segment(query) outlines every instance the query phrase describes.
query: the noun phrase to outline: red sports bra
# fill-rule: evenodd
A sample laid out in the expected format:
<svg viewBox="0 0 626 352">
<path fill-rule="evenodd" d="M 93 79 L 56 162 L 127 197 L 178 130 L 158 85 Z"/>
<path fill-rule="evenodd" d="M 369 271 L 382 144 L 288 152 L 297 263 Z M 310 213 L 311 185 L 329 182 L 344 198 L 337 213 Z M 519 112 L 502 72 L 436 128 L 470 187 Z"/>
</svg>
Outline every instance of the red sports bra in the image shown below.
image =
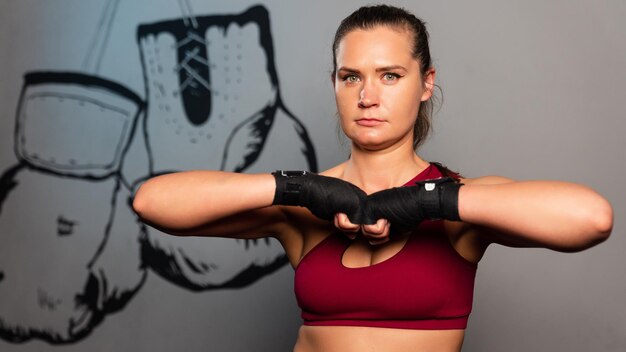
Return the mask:
<svg viewBox="0 0 626 352">
<path fill-rule="evenodd" d="M 339 232 L 331 234 L 304 256 L 295 271 L 295 292 L 305 325 L 322 326 L 356 326 L 413 329 L 465 329 L 472 305 L 474 280 L 477 266 L 460 256 L 452 246 L 444 230 L 442 221 L 425 221 L 411 234 L 403 248 L 394 256 L 382 262 L 367 267 L 349 268 L 342 265 L 342 256 L 352 241 Z M 409 186 L 416 181 L 441 177 L 441 173 L 431 165 L 404 186 Z"/>
</svg>

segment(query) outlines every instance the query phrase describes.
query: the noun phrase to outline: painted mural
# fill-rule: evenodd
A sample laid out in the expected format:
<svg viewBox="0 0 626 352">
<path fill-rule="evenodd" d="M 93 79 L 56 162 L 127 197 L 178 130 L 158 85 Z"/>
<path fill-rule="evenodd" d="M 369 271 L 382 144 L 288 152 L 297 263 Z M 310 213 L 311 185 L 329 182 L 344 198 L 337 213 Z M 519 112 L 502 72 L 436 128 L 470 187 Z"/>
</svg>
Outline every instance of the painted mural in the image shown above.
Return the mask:
<svg viewBox="0 0 626 352">
<path fill-rule="evenodd" d="M 183 290 L 204 291 L 245 287 L 285 265 L 287 260 L 278 242 L 266 240 L 236 240 L 217 238 L 182 238 L 166 235 L 139 222 L 130 206 L 134 192 L 143 181 L 155 175 L 183 170 L 206 169 L 242 172 L 266 172 L 277 166 L 276 159 L 284 168 L 318 170 L 315 152 L 305 126 L 289 110 L 281 98 L 268 11 L 261 4 L 236 14 L 195 14 L 188 0 L 179 0 L 181 17 L 138 25 L 136 33 L 137 52 L 141 60 L 146 90 L 138 93 L 99 74 L 100 61 L 105 51 L 120 0 L 108 0 L 104 6 L 96 33 L 85 56 L 83 67 L 74 71 L 33 70 L 25 73 L 15 117 L 14 148 L 19 162 L 3 171 L 0 180 L 0 284 L 0 324 L 0 339 L 14 343 L 37 339 L 53 344 L 75 344 L 86 338 L 109 314 L 121 311 L 130 303 L 149 275 L 156 275 Z M 130 163 L 147 165 L 139 176 L 125 171 Z M 140 149 L 143 160 L 128 156 L 131 148 Z"/>
</svg>

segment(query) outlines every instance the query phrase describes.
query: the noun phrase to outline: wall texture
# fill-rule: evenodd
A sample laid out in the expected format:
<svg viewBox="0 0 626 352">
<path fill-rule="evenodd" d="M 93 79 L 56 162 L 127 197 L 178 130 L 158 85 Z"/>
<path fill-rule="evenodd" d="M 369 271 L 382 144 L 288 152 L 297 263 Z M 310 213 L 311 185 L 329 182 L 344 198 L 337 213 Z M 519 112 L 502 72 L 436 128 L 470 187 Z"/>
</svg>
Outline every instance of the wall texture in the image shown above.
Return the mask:
<svg viewBox="0 0 626 352">
<path fill-rule="evenodd" d="M 147 177 L 168 171 L 205 168 L 260 173 L 278 168 L 323 170 L 345 160 L 348 148 L 335 131 L 335 110 L 329 78 L 331 40 L 338 22 L 363 2 L 140 0 L 78 1 L 7 0 L 0 2 L 0 260 L 0 351 L 290 351 L 301 320 L 292 291 L 293 274 L 277 242 L 171 237 L 139 224 L 127 205 L 131 193 Z M 626 206 L 626 188 L 619 182 L 626 177 L 624 85 L 626 80 L 625 5 L 622 1 L 476 1 L 470 2 L 392 1 L 418 14 L 429 23 L 432 53 L 444 99 L 434 123 L 434 134 L 419 152 L 425 159 L 440 161 L 470 177 L 495 174 L 522 180 L 557 179 L 587 184 L 609 198 L 615 210 L 615 228 L 609 241 L 582 253 L 564 254 L 541 249 L 490 248 L 479 266 L 473 311 L 463 351 L 622 351 L 626 343 L 626 261 L 622 219 Z"/>
</svg>

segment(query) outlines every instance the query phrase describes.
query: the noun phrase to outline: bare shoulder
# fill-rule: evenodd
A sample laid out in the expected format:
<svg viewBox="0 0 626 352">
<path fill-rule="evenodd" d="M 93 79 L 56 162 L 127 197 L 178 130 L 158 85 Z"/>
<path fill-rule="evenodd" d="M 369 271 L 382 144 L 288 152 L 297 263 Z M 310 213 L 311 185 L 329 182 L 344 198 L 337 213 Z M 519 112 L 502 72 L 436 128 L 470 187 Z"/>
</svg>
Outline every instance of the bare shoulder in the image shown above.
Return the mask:
<svg viewBox="0 0 626 352">
<path fill-rule="evenodd" d="M 487 176 L 483 176 L 474 178 L 461 178 L 460 182 L 466 185 L 485 185 L 502 184 L 515 182 L 515 180 L 506 177 L 500 176 L 491 175 Z"/>
<path fill-rule="evenodd" d="M 340 178 L 343 174 L 345 167 L 344 163 L 343 163 L 318 173 L 321 175 L 331 177 Z"/>
</svg>

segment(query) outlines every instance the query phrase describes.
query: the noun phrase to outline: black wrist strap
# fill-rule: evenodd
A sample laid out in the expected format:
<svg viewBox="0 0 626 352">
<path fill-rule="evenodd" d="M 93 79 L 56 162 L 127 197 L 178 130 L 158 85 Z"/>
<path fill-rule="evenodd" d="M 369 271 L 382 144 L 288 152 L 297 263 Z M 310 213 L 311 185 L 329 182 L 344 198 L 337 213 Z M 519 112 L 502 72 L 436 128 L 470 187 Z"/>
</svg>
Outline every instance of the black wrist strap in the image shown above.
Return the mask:
<svg viewBox="0 0 626 352">
<path fill-rule="evenodd" d="M 273 205 L 286 205 L 295 206 L 302 205 L 302 200 L 303 182 L 309 173 L 306 171 L 293 171 L 277 170 L 271 174 L 275 177 L 276 187 L 273 203 Z"/>
<path fill-rule="evenodd" d="M 461 221 L 458 208 L 458 196 L 460 187 L 464 185 L 464 184 L 457 182 L 452 182 L 441 187 L 440 193 L 441 195 L 441 206 L 442 218 L 453 221 Z"/>
<path fill-rule="evenodd" d="M 460 221 L 458 210 L 458 195 L 459 189 L 463 184 L 457 182 L 453 179 L 449 177 L 422 181 L 417 183 L 418 188 L 419 187 L 417 200 L 424 218 L 435 220 L 439 220 L 443 219 L 455 221 Z"/>
</svg>

